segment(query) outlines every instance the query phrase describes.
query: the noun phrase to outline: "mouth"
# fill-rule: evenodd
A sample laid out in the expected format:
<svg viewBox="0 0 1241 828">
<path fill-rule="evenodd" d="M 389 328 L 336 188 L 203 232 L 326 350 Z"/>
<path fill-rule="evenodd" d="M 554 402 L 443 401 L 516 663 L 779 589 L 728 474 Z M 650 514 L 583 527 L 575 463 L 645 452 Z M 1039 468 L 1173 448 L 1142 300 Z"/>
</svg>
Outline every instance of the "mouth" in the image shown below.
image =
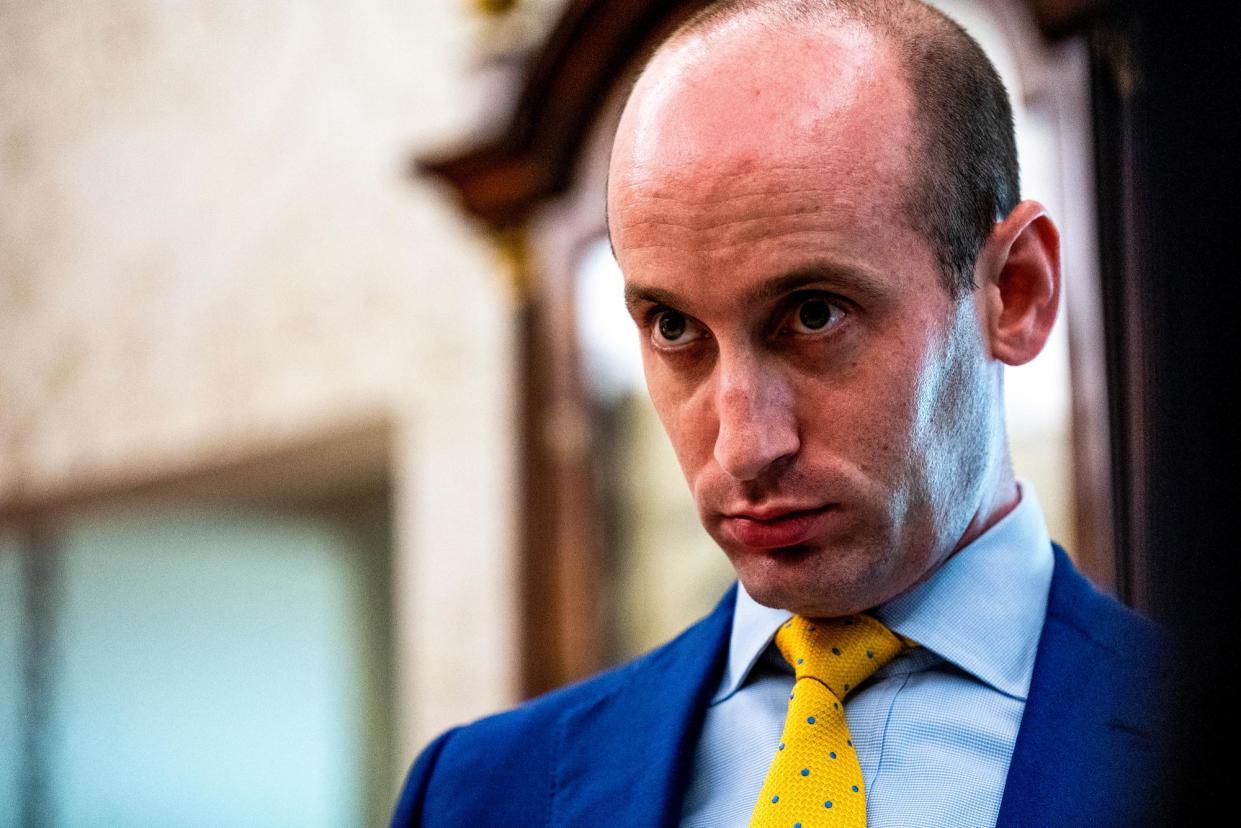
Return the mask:
<svg viewBox="0 0 1241 828">
<path fill-rule="evenodd" d="M 797 546 L 806 543 L 821 533 L 829 519 L 835 504 L 807 509 L 775 509 L 744 511 L 723 515 L 721 522 L 722 531 L 738 545 L 754 549 L 772 549 Z"/>
</svg>

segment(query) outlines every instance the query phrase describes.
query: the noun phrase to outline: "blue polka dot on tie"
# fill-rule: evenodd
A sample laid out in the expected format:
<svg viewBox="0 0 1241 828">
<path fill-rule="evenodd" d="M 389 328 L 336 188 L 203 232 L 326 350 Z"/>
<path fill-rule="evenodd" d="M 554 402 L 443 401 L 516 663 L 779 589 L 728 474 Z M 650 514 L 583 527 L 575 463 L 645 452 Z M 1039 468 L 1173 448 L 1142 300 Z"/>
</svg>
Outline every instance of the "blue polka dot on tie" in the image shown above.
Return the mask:
<svg viewBox="0 0 1241 828">
<path fill-rule="evenodd" d="M 837 755 L 834 751 L 829 753 L 829 755 L 831 759 L 837 759 Z"/>
<path fill-rule="evenodd" d="M 779 795 L 776 795 L 772 797 L 771 801 L 773 804 L 778 803 L 779 799 Z"/>
<path fill-rule="evenodd" d="M 802 824 L 799 822 L 794 824 L 794 828 L 802 828 Z"/>
<path fill-rule="evenodd" d="M 853 785 L 855 786 L 852 786 L 852 791 L 855 793 L 859 792 L 859 788 L 857 785 Z"/>
<path fill-rule="evenodd" d="M 815 716 L 811 716 L 807 718 L 807 723 L 811 725 L 815 724 L 816 720 Z"/>
<path fill-rule="evenodd" d="M 796 663 L 799 665 L 803 664 L 804 663 L 804 659 L 802 658 L 798 658 Z"/>
<path fill-rule="evenodd" d="M 848 741 L 847 739 L 847 745 L 850 747 L 854 746 L 853 745 L 853 743 L 850 738 Z"/>
<path fill-rule="evenodd" d="M 785 744 L 784 743 L 780 743 L 778 747 L 779 750 L 784 750 L 785 746 Z"/>
<path fill-rule="evenodd" d="M 838 710 L 839 708 L 839 703 L 835 702 L 833 704 L 833 709 Z"/>
<path fill-rule="evenodd" d="M 841 655 L 841 651 L 839 647 L 833 647 L 832 649 L 832 653 L 837 656 Z"/>
<path fill-rule="evenodd" d="M 873 651 L 869 650 L 867 652 L 867 658 L 869 659 L 873 659 L 874 655 Z"/>
<path fill-rule="evenodd" d="M 801 775 L 804 777 L 809 776 L 810 772 L 811 771 L 807 768 L 803 768 L 801 771 Z"/>
<path fill-rule="evenodd" d="M 824 802 L 824 807 L 828 809 L 832 808 L 833 804 L 832 801 L 829 800 Z"/>
</svg>

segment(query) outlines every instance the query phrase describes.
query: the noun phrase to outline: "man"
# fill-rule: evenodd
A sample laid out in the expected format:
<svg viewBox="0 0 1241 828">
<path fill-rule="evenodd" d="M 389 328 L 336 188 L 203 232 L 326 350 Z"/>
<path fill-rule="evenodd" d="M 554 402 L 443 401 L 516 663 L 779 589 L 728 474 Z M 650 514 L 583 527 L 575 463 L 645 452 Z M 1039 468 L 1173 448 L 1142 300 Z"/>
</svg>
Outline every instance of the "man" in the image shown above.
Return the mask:
<svg viewBox="0 0 1241 828">
<path fill-rule="evenodd" d="M 1002 366 L 1026 363 L 1042 349 L 1056 315 L 1060 285 L 1057 231 L 1040 204 L 1019 200 L 1011 116 L 1002 85 L 976 44 L 941 15 L 914 2 L 743 0 L 712 5 L 662 44 L 631 93 L 614 142 L 607 199 L 612 240 L 641 338 L 648 388 L 693 493 L 704 526 L 729 557 L 741 582 L 712 615 L 673 642 L 630 665 L 441 737 L 416 762 L 398 809 L 396 823 L 519 825 L 1133 825 L 1150 818 L 1158 784 L 1151 778 L 1158 639 L 1145 623 L 1090 588 L 1048 539 L 1033 492 L 1015 481 L 1007 453 L 1002 405 Z"/>
</svg>

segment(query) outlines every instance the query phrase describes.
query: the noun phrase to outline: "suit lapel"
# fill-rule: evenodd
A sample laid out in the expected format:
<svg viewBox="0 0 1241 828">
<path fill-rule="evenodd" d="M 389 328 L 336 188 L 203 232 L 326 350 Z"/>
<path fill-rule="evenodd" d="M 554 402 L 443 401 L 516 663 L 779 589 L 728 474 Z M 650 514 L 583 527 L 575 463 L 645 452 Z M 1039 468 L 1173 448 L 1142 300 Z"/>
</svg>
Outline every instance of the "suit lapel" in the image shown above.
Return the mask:
<svg viewBox="0 0 1241 828">
<path fill-rule="evenodd" d="M 1062 549 L 1055 547 L 1055 564 L 1045 623 L 1039 644 L 1028 699 L 1016 742 L 997 823 L 997 827 L 1059 825 L 1134 825 L 1143 823 L 1143 798 L 1124 794 L 1144 785 L 1156 752 L 1150 699 L 1159 650 L 1158 636 L 1099 594 L 1074 568 Z M 1128 657 L 1148 649 L 1151 660 L 1141 663 Z"/>
<path fill-rule="evenodd" d="M 1151 779 L 1157 750 L 1158 716 L 1152 709 L 1153 685 L 1164 656 L 1161 637 L 1099 593 L 1074 569 L 1066 554 L 1056 546 L 1054 572 L 1026 708 L 1016 741 L 997 824 L 998 828 L 1051 825 L 1141 825 L 1153 797 L 1122 795 L 1135 788 L 1135 780 Z M 568 710 L 558 719 L 558 748 L 549 813 L 551 826 L 573 826 L 599 822 L 643 828 L 669 828 L 676 825 L 705 711 L 720 677 L 727 649 L 736 589 L 728 591 L 712 614 L 670 643 L 624 669 L 628 673 L 613 692 Z"/>
<path fill-rule="evenodd" d="M 711 614 L 670 643 L 627 667 L 627 676 L 614 692 L 568 711 L 559 720 L 558 752 L 549 822 L 555 826 L 610 824 L 639 827 L 674 826 L 679 819 L 681 801 L 688 782 L 692 756 L 709 700 L 719 681 L 727 649 L 735 597 L 735 587 L 727 593 Z"/>
</svg>

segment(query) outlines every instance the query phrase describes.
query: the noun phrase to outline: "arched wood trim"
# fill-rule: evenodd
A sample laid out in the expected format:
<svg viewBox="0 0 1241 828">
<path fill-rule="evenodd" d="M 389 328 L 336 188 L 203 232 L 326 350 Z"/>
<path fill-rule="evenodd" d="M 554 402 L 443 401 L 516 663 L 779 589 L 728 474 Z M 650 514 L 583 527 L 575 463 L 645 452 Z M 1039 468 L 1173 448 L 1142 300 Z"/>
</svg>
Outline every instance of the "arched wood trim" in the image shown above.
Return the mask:
<svg viewBox="0 0 1241 828">
<path fill-rule="evenodd" d="M 570 182 L 586 137 L 618 78 L 658 34 L 709 1 L 705 0 L 571 0 L 547 41 L 531 61 L 523 77 L 517 105 L 505 130 L 497 137 L 454 155 L 415 161 L 415 172 L 432 174 L 448 182 L 457 193 L 466 212 L 498 231 L 522 224 L 541 203 L 564 192 Z"/>
<path fill-rule="evenodd" d="M 709 0 L 571 0 L 544 47 L 529 62 L 512 116 L 501 134 L 452 156 L 414 161 L 414 172 L 439 177 L 455 191 L 466 213 L 479 220 L 492 234 L 509 261 L 517 290 L 515 372 L 521 379 L 516 413 L 519 418 L 521 508 L 520 521 L 521 689 L 529 697 L 589 674 L 603 665 L 601 651 L 607 637 L 597 607 L 604 599 L 598 551 L 591 545 L 596 517 L 589 455 L 580 448 L 583 410 L 572 344 L 564 342 L 563 275 L 540 268 L 541 208 L 570 194 L 601 117 L 617 105 L 617 84 L 664 32 Z"/>
</svg>

